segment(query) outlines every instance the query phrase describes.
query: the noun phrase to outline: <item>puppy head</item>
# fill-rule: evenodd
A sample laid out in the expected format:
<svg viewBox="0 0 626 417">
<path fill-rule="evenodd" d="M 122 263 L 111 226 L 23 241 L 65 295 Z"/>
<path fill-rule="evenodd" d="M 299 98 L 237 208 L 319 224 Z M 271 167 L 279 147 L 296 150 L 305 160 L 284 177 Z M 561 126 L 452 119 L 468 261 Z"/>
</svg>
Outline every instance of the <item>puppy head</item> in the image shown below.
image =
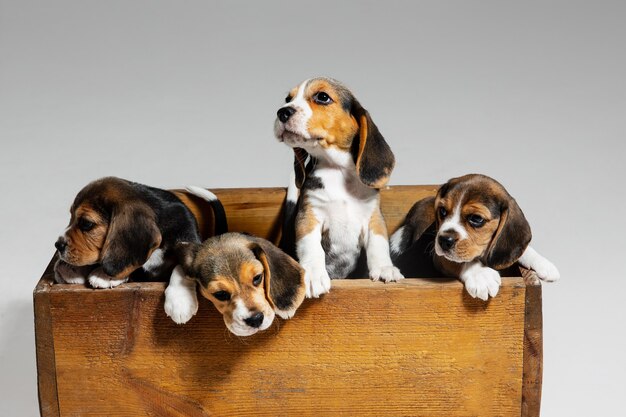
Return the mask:
<svg viewBox="0 0 626 417">
<path fill-rule="evenodd" d="M 138 199 L 129 182 L 117 178 L 109 177 L 92 182 L 80 191 L 70 209 L 71 216 L 69 225 L 55 244 L 62 260 L 74 266 L 81 266 L 101 263 L 106 274 L 120 278 L 125 277 L 147 261 L 154 250 L 160 246 L 161 235 L 157 226 L 155 213 L 148 205 Z"/>
<path fill-rule="evenodd" d="M 303 184 L 306 173 L 305 164 L 309 154 L 315 158 L 326 158 L 345 165 L 347 160 L 354 164 L 360 180 L 369 187 L 380 188 L 386 184 L 395 164 L 394 155 L 368 113 L 347 88 L 337 81 L 329 78 L 313 78 L 305 81 L 290 91 L 286 99 L 286 104 L 278 110 L 274 128 L 276 137 L 294 149 L 297 183 L 299 187 Z"/>
<path fill-rule="evenodd" d="M 212 302 L 221 314 L 228 329 L 234 334 L 240 336 L 248 336 L 268 328 L 272 323 L 276 314 L 284 318 L 291 318 L 304 299 L 304 272 L 297 262 L 266 240 L 238 233 L 228 233 L 205 240 L 202 244 L 186 243 L 178 244 L 176 248 L 177 257 L 186 275 L 198 281 L 201 294 Z"/>
<path fill-rule="evenodd" d="M 523 253 L 531 239 L 530 227 L 517 203 L 497 181 L 482 175 L 472 174 L 450 180 L 440 188 L 435 199 L 437 234 L 435 245 L 436 254 L 456 263 L 466 262 L 479 259 L 486 265 L 495 269 L 503 269 L 514 263 Z"/>
</svg>

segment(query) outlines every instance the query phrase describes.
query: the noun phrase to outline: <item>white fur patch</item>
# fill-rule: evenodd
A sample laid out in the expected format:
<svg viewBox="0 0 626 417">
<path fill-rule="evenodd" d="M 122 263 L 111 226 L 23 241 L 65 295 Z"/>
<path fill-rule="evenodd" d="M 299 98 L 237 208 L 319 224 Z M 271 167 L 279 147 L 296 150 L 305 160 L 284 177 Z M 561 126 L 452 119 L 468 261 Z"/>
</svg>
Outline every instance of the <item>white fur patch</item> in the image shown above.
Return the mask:
<svg viewBox="0 0 626 417">
<path fill-rule="evenodd" d="M 305 271 L 305 289 L 307 298 L 316 298 L 330 291 L 331 285 L 331 281 L 326 269 L 325 260 L 325 254 L 321 244 L 321 227 L 317 226 L 315 230 L 302 238 L 297 243 L 297 251 L 300 264 Z"/>
<path fill-rule="evenodd" d="M 380 281 L 388 282 L 401 280 L 405 277 L 400 273 L 399 269 L 392 265 L 389 252 L 389 244 L 386 238 L 380 235 L 374 234 L 370 231 L 366 249 L 370 277 L 374 281 Z"/>
<path fill-rule="evenodd" d="M 101 288 L 99 289 L 113 288 L 127 281 L 128 277 L 121 279 L 117 279 L 105 273 L 100 266 L 92 271 L 89 275 L 88 280 L 90 284 L 93 288 Z"/>
<path fill-rule="evenodd" d="M 218 200 L 217 196 L 213 193 L 201 187 L 200 187 L 192 185 L 186 187 L 186 191 L 187 191 L 191 194 L 201 198 L 209 202 Z"/>
<path fill-rule="evenodd" d="M 144 270 L 151 273 L 156 271 L 163 265 L 164 261 L 164 251 L 161 249 L 156 249 L 152 254 L 148 260 L 142 266 Z"/>
<path fill-rule="evenodd" d="M 402 226 L 390 237 L 389 243 L 391 255 L 396 256 L 402 254 L 403 238 L 404 226 Z"/>
<path fill-rule="evenodd" d="M 520 264 L 526 268 L 534 270 L 539 278 L 544 281 L 551 282 L 556 281 L 560 278 L 560 274 L 555 265 L 535 251 L 532 247 L 528 246 L 518 261 Z"/>
<path fill-rule="evenodd" d="M 451 216 L 448 216 L 445 220 L 440 226 L 438 230 L 438 234 L 444 232 L 453 231 L 458 234 L 458 240 L 460 241 L 468 238 L 468 234 L 466 230 L 461 223 L 461 203 L 463 199 L 464 195 L 462 195 L 460 199 Z M 435 239 L 435 251 L 437 255 L 446 257 L 449 259 L 453 260 L 447 252 L 443 251 L 439 244 L 438 239 Z"/>
<path fill-rule="evenodd" d="M 196 291 L 196 281 L 185 277 L 183 270 L 181 266 L 176 266 L 172 272 L 168 286 L 165 291 L 165 301 L 164 308 L 166 315 L 170 317 L 176 324 L 183 324 L 187 322 L 197 313 L 198 307 L 198 303 Z"/>
<path fill-rule="evenodd" d="M 497 270 L 484 266 L 480 261 L 472 261 L 464 264 L 460 277 L 461 281 L 464 282 L 466 290 L 472 297 L 481 299 L 486 301 L 489 296 L 494 297 L 497 295 L 501 282 L 501 278 Z"/>
</svg>

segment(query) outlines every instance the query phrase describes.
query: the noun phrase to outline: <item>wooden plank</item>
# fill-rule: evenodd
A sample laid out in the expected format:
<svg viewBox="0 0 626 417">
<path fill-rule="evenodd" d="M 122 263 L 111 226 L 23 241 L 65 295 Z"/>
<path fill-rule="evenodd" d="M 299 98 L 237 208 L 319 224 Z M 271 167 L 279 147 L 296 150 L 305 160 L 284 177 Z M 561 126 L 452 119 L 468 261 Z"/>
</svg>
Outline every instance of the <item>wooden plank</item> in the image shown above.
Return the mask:
<svg viewBox="0 0 626 417">
<path fill-rule="evenodd" d="M 539 417 L 540 413 L 541 393 L 542 386 L 543 342 L 542 315 L 542 298 L 541 283 L 535 272 L 527 269 L 521 268 L 522 275 L 526 285 L 526 289 L 524 335 L 524 361 L 522 395 L 522 402 L 521 417 Z"/>
<path fill-rule="evenodd" d="M 52 267 L 57 258 L 55 256 L 50 263 L 43 276 L 34 291 L 33 296 L 35 323 L 36 354 L 38 377 L 38 393 L 40 412 L 41 416 L 52 417 L 56 417 L 60 416 L 57 387 L 55 355 L 53 332 L 52 316 L 50 310 L 50 289 L 53 281 L 52 276 Z"/>
<path fill-rule="evenodd" d="M 223 415 L 384 415 L 461 416 L 519 415 L 522 387 L 525 286 L 522 277 L 505 279 L 500 295 L 487 303 L 471 299 L 457 281 L 409 279 L 399 284 L 372 283 L 368 280 L 337 280 L 331 293 L 319 300 L 307 300 L 293 320 L 277 322 L 267 331 L 249 338 L 238 338 L 228 333 L 220 316 L 209 302 L 201 300 L 199 313 L 187 325 L 177 326 L 163 314 L 163 284 L 132 283 L 107 291 L 57 286 L 50 291 L 55 344 L 64 348 L 56 350 L 57 380 L 61 415 L 102 416 L 184 415 L 191 416 Z"/>
</svg>

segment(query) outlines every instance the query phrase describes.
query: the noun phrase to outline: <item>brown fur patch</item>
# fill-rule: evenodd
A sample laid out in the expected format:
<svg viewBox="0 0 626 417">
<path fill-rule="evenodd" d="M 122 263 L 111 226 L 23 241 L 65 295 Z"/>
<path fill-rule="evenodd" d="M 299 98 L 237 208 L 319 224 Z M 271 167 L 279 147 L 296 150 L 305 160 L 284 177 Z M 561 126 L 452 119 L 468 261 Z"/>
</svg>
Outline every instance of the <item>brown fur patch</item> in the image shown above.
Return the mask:
<svg viewBox="0 0 626 417">
<path fill-rule="evenodd" d="M 308 130 L 311 135 L 316 138 L 322 138 L 319 145 L 325 148 L 333 147 L 345 152 L 350 151 L 353 139 L 356 134 L 358 129 L 358 125 L 355 119 L 347 110 L 342 107 L 341 99 L 335 87 L 326 80 L 313 80 L 306 88 L 305 96 L 312 110 L 312 115 L 308 122 Z M 334 102 L 326 105 L 319 104 L 314 101 L 313 96 L 322 91 L 329 95 Z"/>
<path fill-rule="evenodd" d="M 377 235 L 383 236 L 384 238 L 388 238 L 388 233 L 386 225 L 382 214 L 379 209 L 376 209 L 370 218 L 369 225 L 369 230 L 373 233 Z"/>
<path fill-rule="evenodd" d="M 109 226 L 107 221 L 96 211 L 89 205 L 89 204 L 83 203 L 74 209 L 72 214 L 69 228 L 66 233 L 67 247 L 65 257 L 68 263 L 77 266 L 81 266 L 93 264 L 97 262 L 101 259 L 101 251 L 107 235 Z M 87 231 L 81 231 L 78 225 L 82 218 L 95 224 L 91 230 Z"/>
<path fill-rule="evenodd" d="M 302 238 L 312 232 L 319 223 L 319 221 L 316 217 L 310 205 L 307 201 L 306 196 L 302 199 L 302 203 L 300 208 L 298 211 L 296 219 L 296 241 Z"/>
</svg>

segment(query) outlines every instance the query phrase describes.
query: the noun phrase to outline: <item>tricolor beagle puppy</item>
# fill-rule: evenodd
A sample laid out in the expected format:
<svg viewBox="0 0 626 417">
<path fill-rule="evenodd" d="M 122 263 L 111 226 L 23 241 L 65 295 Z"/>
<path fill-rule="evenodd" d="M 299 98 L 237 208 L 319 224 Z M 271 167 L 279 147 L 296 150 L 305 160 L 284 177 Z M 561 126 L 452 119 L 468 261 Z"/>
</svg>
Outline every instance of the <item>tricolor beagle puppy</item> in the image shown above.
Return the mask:
<svg viewBox="0 0 626 417">
<path fill-rule="evenodd" d="M 391 237 L 391 250 L 394 261 L 401 262 L 400 258 L 410 250 L 411 245 L 416 244 L 422 236 L 434 239 L 434 264 L 438 270 L 446 275 L 460 278 L 471 296 L 486 300 L 498 293 L 501 280 L 498 270 L 503 270 L 518 262 L 524 267 L 534 270 L 541 280 L 554 281 L 560 278 L 557 268 L 528 245 L 531 240 L 531 229 L 522 211 L 513 197 L 496 181 L 484 175 L 471 174 L 452 179 L 442 186 L 435 197 L 430 197 L 417 202 L 410 210 L 403 224 Z M 429 235 L 428 230 L 434 225 L 435 232 Z"/>
<path fill-rule="evenodd" d="M 272 323 L 276 314 L 285 319 L 291 318 L 304 299 L 304 272 L 298 263 L 267 240 L 240 233 L 228 233 L 208 239 L 201 244 L 193 243 L 179 243 L 176 249 L 183 274 L 173 273 L 170 285 L 166 291 L 166 303 L 185 303 L 185 297 L 192 293 L 195 297 L 195 282 L 199 282 L 199 288 L 202 295 L 213 303 L 222 315 L 228 329 L 234 334 L 240 336 L 247 336 L 268 328 Z M 192 291 L 187 288 L 190 282 L 194 282 Z"/>
<path fill-rule="evenodd" d="M 174 245 L 181 241 L 201 242 L 197 221 L 192 212 L 183 202 L 184 198 L 181 194 L 151 187 L 114 177 L 108 177 L 91 182 L 78 193 L 70 210 L 71 215 L 70 224 L 55 244 L 60 258 L 55 265 L 55 278 L 58 283 L 88 283 L 95 288 L 111 288 L 125 282 L 133 272 L 140 269 L 151 279 L 164 279 L 169 277 L 175 262 Z M 212 207 L 215 215 L 215 233 L 224 233 L 227 228 L 226 219 L 223 207 L 215 195 L 206 190 L 196 187 L 189 187 L 189 192 L 208 201 Z"/>
<path fill-rule="evenodd" d="M 379 207 L 379 189 L 386 184 L 395 164 L 393 153 L 370 116 L 348 89 L 337 81 L 329 78 L 313 78 L 305 81 L 290 91 L 283 106 L 278 110 L 274 133 L 278 139 L 294 149 L 295 157 L 295 181 L 290 185 L 286 205 L 286 218 L 295 217 L 295 243 L 297 256 L 306 273 L 306 297 L 316 297 L 329 291 L 332 278 L 344 278 L 353 271 L 364 247 L 370 276 L 374 280 L 395 281 L 403 278 L 399 270 L 393 266 L 390 258 L 387 228 Z M 296 188 L 302 190 L 295 215 L 297 194 Z"/>
</svg>

